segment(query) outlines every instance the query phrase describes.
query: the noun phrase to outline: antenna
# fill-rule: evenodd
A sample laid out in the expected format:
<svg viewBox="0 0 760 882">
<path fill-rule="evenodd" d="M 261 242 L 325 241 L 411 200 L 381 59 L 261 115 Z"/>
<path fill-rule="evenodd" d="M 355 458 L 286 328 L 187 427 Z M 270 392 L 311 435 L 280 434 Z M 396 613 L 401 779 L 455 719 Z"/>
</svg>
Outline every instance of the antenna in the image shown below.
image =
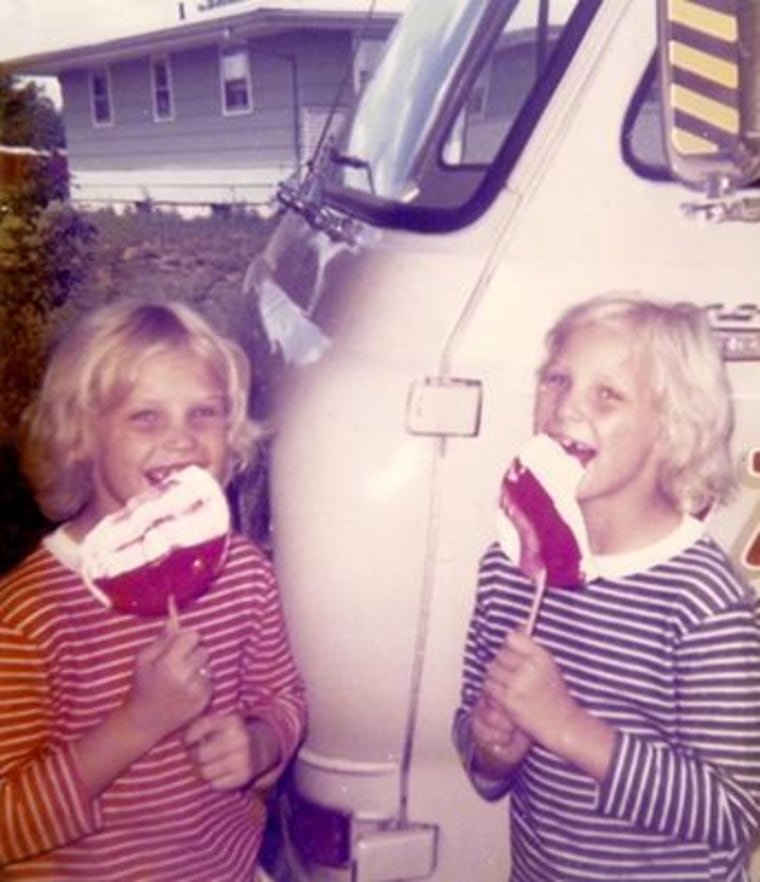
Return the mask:
<svg viewBox="0 0 760 882">
<path fill-rule="evenodd" d="M 317 143 L 313 151 L 312 158 L 320 153 L 326 139 L 348 81 L 352 75 L 359 45 L 367 33 L 371 22 L 373 18 L 377 0 L 371 0 L 365 17 L 363 25 L 359 32 L 359 38 L 355 43 L 353 51 L 350 57 L 334 99 L 324 123 Z"/>
</svg>

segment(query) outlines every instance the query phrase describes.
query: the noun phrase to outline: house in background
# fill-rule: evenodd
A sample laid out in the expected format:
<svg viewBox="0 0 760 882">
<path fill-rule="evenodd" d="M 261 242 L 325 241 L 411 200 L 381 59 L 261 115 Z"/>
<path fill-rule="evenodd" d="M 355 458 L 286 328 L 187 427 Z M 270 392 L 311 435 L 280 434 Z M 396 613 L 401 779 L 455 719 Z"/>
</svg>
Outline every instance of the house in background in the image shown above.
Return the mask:
<svg viewBox="0 0 760 882">
<path fill-rule="evenodd" d="M 293 174 L 300 174 L 328 124 L 334 130 L 375 62 L 404 0 L 359 3 L 355 0 L 280 0 L 275 4 L 252 0 L 185 0 L 177 5 L 177 24 L 152 32 L 5 61 L 1 65 L 15 75 L 57 75 L 61 86 L 73 202 L 84 205 L 121 207 L 144 204 L 172 207 L 186 214 L 210 207 L 240 205 L 264 208 L 269 203 L 279 182 Z"/>
</svg>

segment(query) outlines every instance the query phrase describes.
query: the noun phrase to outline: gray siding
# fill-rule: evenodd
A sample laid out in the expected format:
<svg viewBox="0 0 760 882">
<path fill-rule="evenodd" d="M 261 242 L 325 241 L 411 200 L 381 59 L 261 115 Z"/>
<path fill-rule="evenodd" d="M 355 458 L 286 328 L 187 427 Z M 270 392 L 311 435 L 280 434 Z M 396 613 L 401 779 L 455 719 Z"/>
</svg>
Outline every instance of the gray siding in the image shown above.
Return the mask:
<svg viewBox="0 0 760 882">
<path fill-rule="evenodd" d="M 170 57 L 174 98 L 174 120 L 154 122 L 152 107 L 150 60 L 147 56 L 110 66 L 111 88 L 114 122 L 111 126 L 95 127 L 91 120 L 88 70 L 74 70 L 61 75 L 69 156 L 72 171 L 135 170 L 165 168 L 201 169 L 238 168 L 279 163 L 294 164 L 295 124 L 294 97 L 297 91 L 301 106 L 326 111 L 331 107 L 350 64 L 351 36 L 348 32 L 299 31 L 275 38 L 249 41 L 253 98 L 253 112 L 225 117 L 221 107 L 218 46 L 211 46 L 173 53 Z"/>
</svg>

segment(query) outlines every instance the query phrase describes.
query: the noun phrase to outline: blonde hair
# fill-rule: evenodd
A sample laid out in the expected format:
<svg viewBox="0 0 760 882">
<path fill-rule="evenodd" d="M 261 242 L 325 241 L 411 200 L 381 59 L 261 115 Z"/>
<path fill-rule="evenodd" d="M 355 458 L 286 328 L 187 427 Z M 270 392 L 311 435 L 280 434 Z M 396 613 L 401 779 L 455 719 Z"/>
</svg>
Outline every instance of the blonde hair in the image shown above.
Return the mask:
<svg viewBox="0 0 760 882">
<path fill-rule="evenodd" d="M 92 461 L 87 428 L 89 419 L 114 407 L 128 395 L 145 360 L 159 353 L 184 349 L 202 358 L 227 391 L 229 461 L 225 482 L 252 460 L 262 429 L 247 416 L 252 372 L 247 356 L 236 342 L 216 332 L 204 318 L 185 304 L 174 302 L 159 303 L 123 300 L 94 311 L 81 320 L 53 351 L 39 394 L 26 413 L 23 426 L 22 467 L 44 514 L 53 522 L 72 518 L 88 503 L 92 493 Z"/>
<path fill-rule="evenodd" d="M 734 413 L 728 376 L 704 309 L 688 302 L 665 302 L 646 298 L 642 294 L 610 292 L 576 304 L 566 311 L 548 332 L 545 339 L 548 361 L 554 357 L 572 332 L 584 325 L 607 326 L 629 330 L 635 346 L 646 355 L 646 363 L 650 370 L 652 388 L 663 434 L 665 456 L 659 476 L 661 489 L 681 511 L 698 515 L 711 505 L 728 502 L 735 488 L 736 478 L 730 447 L 734 424 Z"/>
</svg>

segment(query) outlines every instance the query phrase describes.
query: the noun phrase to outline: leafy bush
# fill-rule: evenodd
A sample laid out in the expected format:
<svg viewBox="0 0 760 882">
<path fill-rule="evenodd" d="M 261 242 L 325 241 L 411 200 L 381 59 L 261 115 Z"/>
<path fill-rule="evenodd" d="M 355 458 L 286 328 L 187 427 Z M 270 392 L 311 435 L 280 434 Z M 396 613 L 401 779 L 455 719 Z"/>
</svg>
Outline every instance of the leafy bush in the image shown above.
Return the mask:
<svg viewBox="0 0 760 882">
<path fill-rule="evenodd" d="M 12 197 L 0 202 L 0 388 L 4 389 L 0 413 L 0 439 L 13 435 L 23 409 L 39 384 L 42 374 L 51 313 L 67 301 L 72 291 L 86 276 L 92 257 L 92 245 L 96 232 L 91 223 L 69 206 L 57 201 L 39 208 L 29 199 L 14 193 Z"/>
<path fill-rule="evenodd" d="M 65 146 L 65 132 L 61 114 L 35 82 L 22 83 L 0 67 L 0 143 L 7 145 L 27 146 L 38 149 L 61 148 Z"/>
<path fill-rule="evenodd" d="M 31 549 L 47 526 L 18 470 L 16 445 L 18 428 L 22 414 L 39 386 L 44 370 L 46 350 L 56 310 L 67 302 L 73 289 L 85 277 L 91 257 L 91 244 L 96 234 L 91 224 L 70 207 L 56 201 L 41 207 L 35 203 L 33 187 L 25 191 L 17 189 L 0 204 L 0 387 L 2 391 L 0 410 L 0 512 L 0 573 L 9 568 Z"/>
</svg>

